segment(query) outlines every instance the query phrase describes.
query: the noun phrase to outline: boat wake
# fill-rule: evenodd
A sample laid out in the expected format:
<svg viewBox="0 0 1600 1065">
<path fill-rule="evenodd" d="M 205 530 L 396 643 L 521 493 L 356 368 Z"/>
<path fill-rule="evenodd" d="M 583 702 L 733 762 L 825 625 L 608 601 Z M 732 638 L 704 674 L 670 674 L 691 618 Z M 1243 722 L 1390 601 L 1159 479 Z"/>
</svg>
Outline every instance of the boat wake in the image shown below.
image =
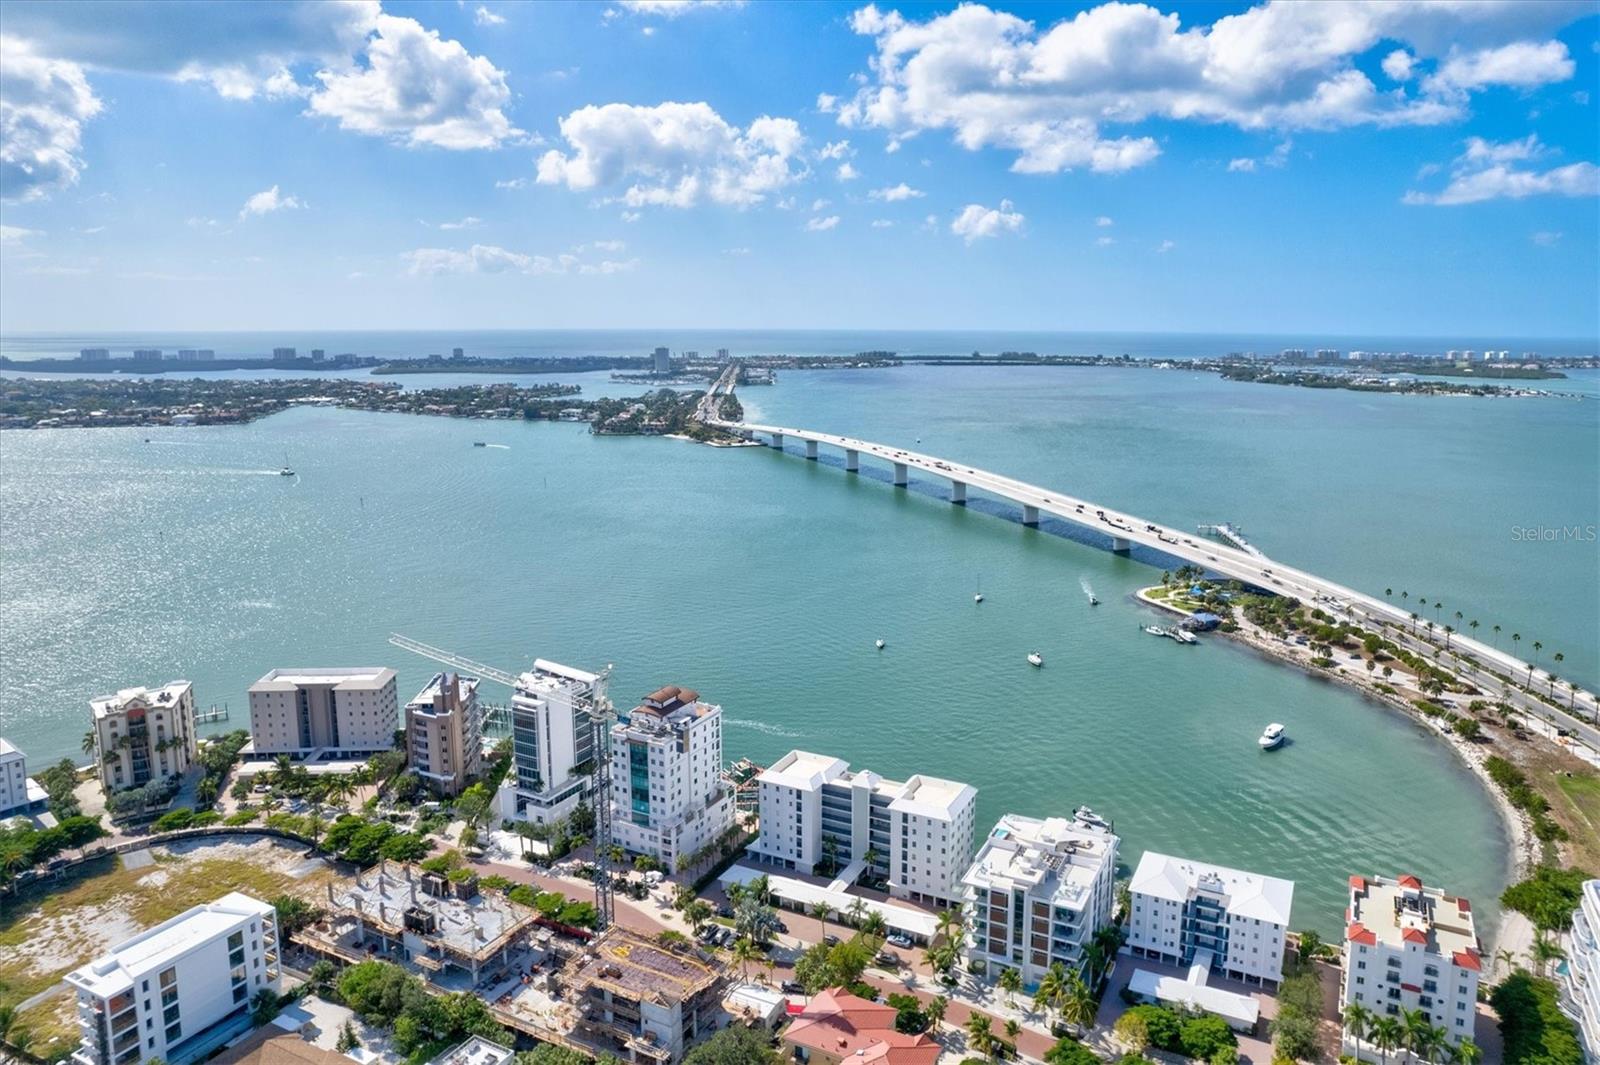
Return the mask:
<svg viewBox="0 0 1600 1065">
<path fill-rule="evenodd" d="M 801 734 L 786 728 L 766 722 L 752 720 L 724 717 L 724 725 L 747 728 L 770 735 L 788 738 L 799 738 Z"/>
<path fill-rule="evenodd" d="M 1087 597 L 1093 599 L 1095 595 L 1091 585 L 1086 577 L 1080 577 L 1080 588 Z"/>
<path fill-rule="evenodd" d="M 493 443 L 490 443 L 483 445 L 487 448 L 510 450 L 510 446 L 508 445 Z"/>
</svg>

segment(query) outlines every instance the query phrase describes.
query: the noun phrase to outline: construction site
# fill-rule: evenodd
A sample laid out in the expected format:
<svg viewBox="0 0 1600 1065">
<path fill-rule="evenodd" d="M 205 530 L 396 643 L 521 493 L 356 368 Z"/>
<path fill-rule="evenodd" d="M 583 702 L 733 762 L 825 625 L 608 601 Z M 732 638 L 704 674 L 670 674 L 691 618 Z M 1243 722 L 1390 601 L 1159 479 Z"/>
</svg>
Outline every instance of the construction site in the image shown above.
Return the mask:
<svg viewBox="0 0 1600 1065">
<path fill-rule="evenodd" d="M 662 1064 L 679 1059 L 688 1044 L 717 1027 L 726 977 L 726 967 L 689 944 L 667 945 L 616 925 L 569 959 L 559 976 L 568 1001 L 576 1007 L 577 1017 L 573 1037 L 585 1045 L 586 1053 L 611 1053 L 629 1062 Z"/>
</svg>

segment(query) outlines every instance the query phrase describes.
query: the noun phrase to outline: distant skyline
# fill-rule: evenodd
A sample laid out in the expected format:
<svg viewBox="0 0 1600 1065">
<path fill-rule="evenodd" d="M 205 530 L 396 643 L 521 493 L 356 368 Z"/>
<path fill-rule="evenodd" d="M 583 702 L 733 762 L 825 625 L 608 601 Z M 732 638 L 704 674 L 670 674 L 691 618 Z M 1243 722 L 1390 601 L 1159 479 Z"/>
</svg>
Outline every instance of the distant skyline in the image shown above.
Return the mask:
<svg viewBox="0 0 1600 1065">
<path fill-rule="evenodd" d="M 58 4 L 11 0 L 0 42 L 0 332 L 815 328 L 1600 337 L 1600 16 L 1584 2 L 1157 4 L 796 4 L 635 0 L 590 4 L 300 2 Z"/>
</svg>

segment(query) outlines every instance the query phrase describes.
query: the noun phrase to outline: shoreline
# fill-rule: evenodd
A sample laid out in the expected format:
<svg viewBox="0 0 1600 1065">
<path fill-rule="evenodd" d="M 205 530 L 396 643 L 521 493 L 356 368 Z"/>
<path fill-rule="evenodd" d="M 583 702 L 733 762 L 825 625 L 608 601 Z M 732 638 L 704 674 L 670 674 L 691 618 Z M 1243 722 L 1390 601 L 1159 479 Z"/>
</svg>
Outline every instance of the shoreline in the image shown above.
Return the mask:
<svg viewBox="0 0 1600 1065">
<path fill-rule="evenodd" d="M 1376 683 L 1341 669 L 1327 669 L 1311 664 L 1309 650 L 1301 655 L 1297 645 L 1288 646 L 1256 629 L 1247 621 L 1238 621 L 1237 631 L 1214 633 L 1311 675 L 1353 688 L 1361 696 L 1403 716 L 1443 741 L 1481 784 L 1500 814 L 1507 831 L 1510 854 L 1510 882 L 1515 883 L 1529 875 L 1539 862 L 1540 846 L 1533 834 L 1530 819 L 1514 807 L 1489 775 L 1485 763 L 1491 752 L 1484 749 L 1488 745 L 1471 743 L 1439 722 L 1419 714 L 1401 697 L 1378 690 Z M 1189 612 L 1149 597 L 1145 587 L 1134 594 L 1140 603 L 1167 613 L 1187 617 Z M 1512 913 L 1501 913 L 1500 925 L 1496 930 L 1497 939 L 1504 936 L 1506 925 Z"/>
</svg>

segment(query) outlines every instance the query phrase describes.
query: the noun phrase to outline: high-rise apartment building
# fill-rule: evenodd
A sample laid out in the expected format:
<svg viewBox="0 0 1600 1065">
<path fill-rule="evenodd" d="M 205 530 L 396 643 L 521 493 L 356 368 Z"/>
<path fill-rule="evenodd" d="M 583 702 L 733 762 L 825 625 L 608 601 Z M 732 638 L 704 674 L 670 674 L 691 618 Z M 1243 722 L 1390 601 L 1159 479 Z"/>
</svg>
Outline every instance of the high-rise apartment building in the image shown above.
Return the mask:
<svg viewBox="0 0 1600 1065">
<path fill-rule="evenodd" d="M 1581 1038 L 1590 1060 L 1600 1060 L 1600 879 L 1589 879 L 1583 884 L 1579 907 L 1574 913 L 1567 945 L 1567 965 L 1561 984 L 1562 995 L 1561 1008 L 1577 1022 Z"/>
<path fill-rule="evenodd" d="M 532 669 L 519 676 L 511 704 L 513 764 L 497 794 L 496 805 L 501 819 L 549 823 L 575 810 L 590 786 L 588 774 L 594 762 L 595 715 L 606 713 L 606 677 L 539 658 Z"/>
<path fill-rule="evenodd" d="M 82 1042 L 71 1058 L 76 1065 L 134 1065 L 156 1057 L 174 1065 L 202 1060 L 233 1036 L 249 1028 L 251 999 L 264 988 L 276 994 L 280 989 L 279 947 L 274 906 L 235 891 L 213 902 L 192 908 L 122 943 L 107 954 L 67 974 L 65 981 L 75 989 Z"/>
<path fill-rule="evenodd" d="M 131 687 L 90 701 L 96 760 L 103 788 L 108 793 L 185 773 L 198 754 L 192 683 L 178 679 L 158 689 Z"/>
<path fill-rule="evenodd" d="M 757 800 L 762 834 L 748 848 L 749 857 L 800 873 L 852 877 L 849 871 L 870 872 L 887 883 L 891 896 L 945 906 L 964 898 L 962 879 L 973 853 L 976 789 L 962 783 L 918 774 L 903 782 L 891 781 L 865 769 L 852 771 L 843 759 L 796 750 L 779 759 L 757 777 Z"/>
<path fill-rule="evenodd" d="M 382 667 L 354 667 L 346 668 L 274 669 L 249 687 L 251 750 L 256 756 L 285 754 L 298 758 L 327 755 L 343 758 L 363 758 L 393 748 L 400 724 L 395 670 Z"/>
<path fill-rule="evenodd" d="M 28 776 L 25 753 L 4 738 L 0 736 L 0 818 L 23 814 L 44 808 L 48 800 L 47 792 Z"/>
<path fill-rule="evenodd" d="M 1341 1006 L 1358 1003 L 1377 1015 L 1399 1016 L 1403 1011 L 1420 1010 L 1426 1022 L 1445 1031 L 1451 1045 L 1473 1036 L 1481 957 L 1470 902 L 1426 886 L 1414 875 L 1396 878 L 1351 876 L 1346 930 L 1343 947 Z M 1344 1052 L 1377 1061 L 1377 1052 L 1368 1040 L 1357 1043 L 1346 1037 Z"/>
<path fill-rule="evenodd" d="M 632 852 L 653 856 L 669 869 L 675 869 L 679 858 L 691 856 L 726 832 L 735 822 L 732 790 L 722 782 L 722 707 L 700 701 L 696 691 L 667 685 L 649 695 L 611 730 L 612 826 L 615 841 Z"/>
<path fill-rule="evenodd" d="M 1004 815 L 985 839 L 964 880 L 968 893 L 969 938 L 966 950 L 970 959 L 984 963 L 992 976 L 1002 968 L 1019 969 L 1024 985 L 1033 985 L 1056 963 L 1082 970 L 1084 948 L 1097 930 L 1111 923 L 1117 850 L 1120 842 L 1108 823 L 1082 807 L 1069 819 L 1057 817 L 1041 820 L 1014 814 Z"/>
<path fill-rule="evenodd" d="M 1202 957 L 1209 962 L 1209 970 L 1230 979 L 1277 986 L 1281 975 L 1294 889 L 1293 882 L 1153 852 L 1145 852 L 1129 883 L 1130 905 L 1126 944 L 1133 955 L 1186 967 Z"/>
<path fill-rule="evenodd" d="M 428 685 L 405 706 L 406 747 L 411 768 L 440 796 L 456 796 L 481 774 L 483 749 L 481 711 L 477 698 L 478 678 L 464 677 L 452 672 L 434 674 Z"/>
</svg>

